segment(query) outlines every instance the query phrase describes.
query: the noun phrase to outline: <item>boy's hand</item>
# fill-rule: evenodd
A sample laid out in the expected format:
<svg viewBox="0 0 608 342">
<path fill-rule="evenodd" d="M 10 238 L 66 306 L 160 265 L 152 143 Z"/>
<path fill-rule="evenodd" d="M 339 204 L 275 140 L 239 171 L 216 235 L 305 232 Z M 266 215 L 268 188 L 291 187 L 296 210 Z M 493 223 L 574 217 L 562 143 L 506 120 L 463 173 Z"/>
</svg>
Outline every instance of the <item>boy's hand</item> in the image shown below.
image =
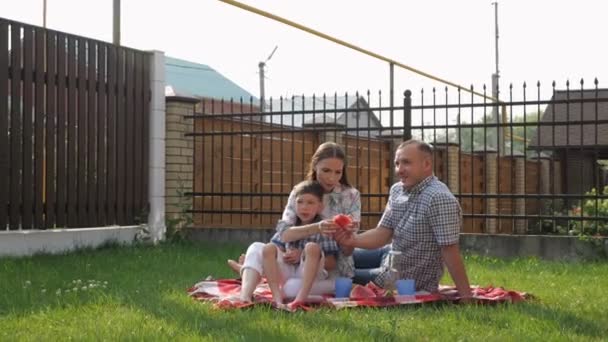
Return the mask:
<svg viewBox="0 0 608 342">
<path fill-rule="evenodd" d="M 286 263 L 291 264 L 296 264 L 300 262 L 301 250 L 299 249 L 287 249 L 283 256 L 283 259 Z"/>
<path fill-rule="evenodd" d="M 319 230 L 321 234 L 326 235 L 331 235 L 335 233 L 335 232 L 339 230 L 339 226 L 332 220 L 323 220 L 318 223 L 319 225 Z"/>
</svg>

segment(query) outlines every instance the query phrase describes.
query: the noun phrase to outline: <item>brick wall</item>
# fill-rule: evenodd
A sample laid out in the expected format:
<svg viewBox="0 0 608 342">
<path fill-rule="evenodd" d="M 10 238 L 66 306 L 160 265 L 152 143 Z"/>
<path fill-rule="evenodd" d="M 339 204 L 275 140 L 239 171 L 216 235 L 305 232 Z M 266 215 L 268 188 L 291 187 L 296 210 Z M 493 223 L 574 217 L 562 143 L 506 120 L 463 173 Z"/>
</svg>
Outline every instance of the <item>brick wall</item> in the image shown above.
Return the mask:
<svg viewBox="0 0 608 342">
<path fill-rule="evenodd" d="M 192 191 L 193 178 L 193 166 L 194 146 L 193 139 L 185 137 L 185 134 L 193 132 L 193 119 L 187 118 L 186 117 L 194 114 L 195 105 L 198 100 L 190 98 L 176 97 L 166 97 L 166 104 L 166 181 L 165 185 L 166 201 L 166 215 L 167 219 L 171 219 L 181 214 L 182 208 L 178 207 L 179 200 L 184 201 L 184 198 L 180 199 L 179 192 L 188 192 Z"/>
<path fill-rule="evenodd" d="M 487 152 L 485 155 L 485 165 L 486 169 L 485 176 L 485 181 L 486 193 L 489 195 L 493 195 L 497 194 L 498 186 L 498 176 L 497 163 L 498 153 L 494 152 Z M 497 198 L 488 198 L 486 201 L 486 213 L 490 215 L 496 215 L 498 211 L 497 206 L 498 202 Z M 487 218 L 485 224 L 486 224 L 485 231 L 487 233 L 493 234 L 497 233 L 497 220 L 494 218 Z"/>
</svg>

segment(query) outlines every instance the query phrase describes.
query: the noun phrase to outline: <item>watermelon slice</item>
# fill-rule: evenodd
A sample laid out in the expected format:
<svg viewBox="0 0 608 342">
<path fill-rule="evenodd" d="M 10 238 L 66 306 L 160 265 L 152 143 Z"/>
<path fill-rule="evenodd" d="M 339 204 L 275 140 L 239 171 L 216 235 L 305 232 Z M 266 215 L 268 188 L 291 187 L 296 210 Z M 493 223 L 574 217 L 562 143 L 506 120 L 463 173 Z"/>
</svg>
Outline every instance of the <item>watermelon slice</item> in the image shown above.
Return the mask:
<svg viewBox="0 0 608 342">
<path fill-rule="evenodd" d="M 333 222 L 341 228 L 344 229 L 346 229 L 347 225 L 349 225 L 352 221 L 350 217 L 346 215 L 342 214 L 338 214 L 333 218 Z"/>
<path fill-rule="evenodd" d="M 351 299 L 372 298 L 376 298 L 377 296 L 375 292 L 372 289 L 365 286 L 359 285 L 354 285 L 350 293 L 350 297 Z"/>
</svg>

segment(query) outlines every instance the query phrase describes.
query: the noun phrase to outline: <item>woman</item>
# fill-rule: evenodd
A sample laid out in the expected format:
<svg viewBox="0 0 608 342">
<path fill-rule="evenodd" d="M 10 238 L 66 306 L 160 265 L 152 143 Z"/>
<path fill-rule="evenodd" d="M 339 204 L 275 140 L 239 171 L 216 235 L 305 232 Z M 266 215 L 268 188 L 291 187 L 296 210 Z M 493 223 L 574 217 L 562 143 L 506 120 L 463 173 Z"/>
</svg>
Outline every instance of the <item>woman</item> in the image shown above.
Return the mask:
<svg viewBox="0 0 608 342">
<path fill-rule="evenodd" d="M 297 229 L 298 238 L 305 238 L 320 231 L 324 234 L 331 234 L 338 228 L 331 219 L 338 214 L 343 214 L 351 216 L 354 222 L 349 228 L 358 229 L 361 213 L 360 192 L 349 184 L 346 173 L 346 156 L 343 149 L 337 144 L 333 142 L 327 142 L 320 145 L 312 156 L 306 179 L 316 181 L 322 186 L 325 193 L 323 197 L 323 209 L 321 216 L 324 220 L 320 223 L 309 225 L 294 227 L 296 222 L 295 199 L 294 192 L 290 193 L 289 199 L 282 216 L 277 225 L 277 233 L 273 239 L 273 243 L 286 230 L 292 227 Z M 264 243 L 256 242 L 249 246 L 240 270 L 242 281 L 241 293 L 239 299 L 245 302 L 251 301 L 254 292 L 261 279 L 263 273 L 262 264 Z M 336 268 L 329 281 L 315 282 L 309 294 L 317 295 L 333 291 L 333 277 L 338 276 L 352 277 L 354 273 L 354 263 L 351 255 L 352 249 L 342 248 L 338 256 Z M 295 279 L 285 284 L 283 289 L 286 297 L 293 297 L 302 285 L 302 279 Z M 297 263 L 300 259 L 301 250 L 291 250 L 285 254 L 286 262 Z M 231 267 L 235 266 L 234 261 L 228 261 Z"/>
</svg>

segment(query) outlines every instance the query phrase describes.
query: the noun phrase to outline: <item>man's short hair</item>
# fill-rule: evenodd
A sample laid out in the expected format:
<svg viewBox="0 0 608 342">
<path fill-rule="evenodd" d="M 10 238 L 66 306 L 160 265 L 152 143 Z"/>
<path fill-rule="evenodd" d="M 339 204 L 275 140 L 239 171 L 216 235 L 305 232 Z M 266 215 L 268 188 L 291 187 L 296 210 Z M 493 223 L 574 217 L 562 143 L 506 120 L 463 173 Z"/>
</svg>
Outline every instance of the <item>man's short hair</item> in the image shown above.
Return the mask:
<svg viewBox="0 0 608 342">
<path fill-rule="evenodd" d="M 410 139 L 406 141 L 404 141 L 397 147 L 397 151 L 398 150 L 402 149 L 409 145 L 416 145 L 418 148 L 418 150 L 432 157 L 433 155 L 433 146 L 421 140 L 415 139 Z"/>
</svg>

